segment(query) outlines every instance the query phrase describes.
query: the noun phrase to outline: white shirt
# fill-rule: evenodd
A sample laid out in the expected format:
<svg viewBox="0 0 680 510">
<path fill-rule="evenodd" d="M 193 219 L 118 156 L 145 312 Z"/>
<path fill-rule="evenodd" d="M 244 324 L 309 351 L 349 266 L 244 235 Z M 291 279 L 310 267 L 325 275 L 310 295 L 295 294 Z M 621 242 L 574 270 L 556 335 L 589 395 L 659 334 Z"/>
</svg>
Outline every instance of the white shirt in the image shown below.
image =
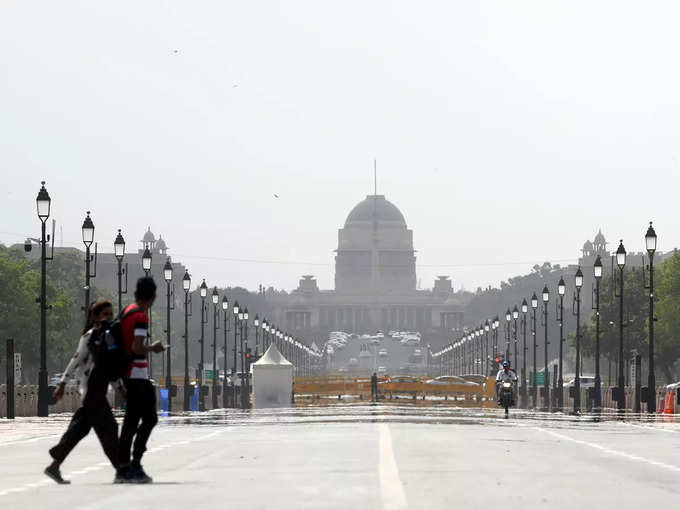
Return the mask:
<svg viewBox="0 0 680 510">
<path fill-rule="evenodd" d="M 509 381 L 514 382 L 518 380 L 518 378 L 515 372 L 511 369 L 509 369 L 506 374 L 505 369 L 501 369 L 498 373 L 496 377 L 496 381 L 500 381 L 504 382 Z"/>
</svg>

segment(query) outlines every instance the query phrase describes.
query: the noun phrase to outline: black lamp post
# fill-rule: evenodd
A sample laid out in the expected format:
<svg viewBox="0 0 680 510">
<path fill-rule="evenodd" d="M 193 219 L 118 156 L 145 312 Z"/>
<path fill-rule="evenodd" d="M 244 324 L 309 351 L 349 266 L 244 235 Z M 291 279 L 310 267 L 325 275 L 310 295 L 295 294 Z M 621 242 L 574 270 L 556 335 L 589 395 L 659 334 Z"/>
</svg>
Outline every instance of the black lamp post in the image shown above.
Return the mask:
<svg viewBox="0 0 680 510">
<path fill-rule="evenodd" d="M 255 331 L 255 356 L 258 357 L 259 355 L 259 331 L 260 323 L 258 314 L 256 314 L 253 323 Z"/>
<path fill-rule="evenodd" d="M 122 294 L 127 294 L 127 270 L 123 271 L 122 263 L 125 253 L 125 241 L 119 228 L 114 243 L 114 253 L 117 263 L 118 271 L 117 269 L 118 292 L 118 309 L 119 315 L 122 315 L 123 308 L 122 307 Z M 122 290 L 122 276 L 125 272 L 126 276 L 126 289 Z"/>
<path fill-rule="evenodd" d="M 510 366 L 513 367 L 515 366 L 511 363 L 510 352 L 511 328 L 510 322 L 512 317 L 509 307 L 506 312 L 506 355 L 505 359 L 510 362 Z"/>
<path fill-rule="evenodd" d="M 517 365 L 519 364 L 517 344 L 518 340 L 518 326 L 517 319 L 518 321 L 519 312 L 517 306 L 515 305 L 512 312 L 513 324 L 513 331 L 514 353 L 514 363 L 515 364 L 511 363 L 511 367 L 517 372 Z"/>
<path fill-rule="evenodd" d="M 649 413 L 656 413 L 656 392 L 655 371 L 654 348 L 654 275 L 653 262 L 657 241 L 657 237 L 651 221 L 645 236 L 646 247 L 649 257 L 649 316 L 648 320 L 649 336 L 649 364 L 648 377 L 647 408 Z"/>
<path fill-rule="evenodd" d="M 594 305 L 596 320 L 595 355 L 595 377 L 594 386 L 595 408 L 599 411 L 601 407 L 601 385 L 600 362 L 600 284 L 603 274 L 603 267 L 600 256 L 598 255 L 595 260 L 593 269 L 595 281 L 595 307 Z"/>
<path fill-rule="evenodd" d="M 526 369 L 526 363 L 527 347 L 526 343 L 527 327 L 527 322 L 528 304 L 524 298 L 521 305 L 522 319 L 523 345 L 522 350 L 523 355 L 522 362 L 521 384 L 522 390 L 522 398 L 523 406 L 527 406 L 527 392 Z"/>
<path fill-rule="evenodd" d="M 148 277 L 152 264 L 152 255 L 147 246 L 144 251 L 142 257 L 142 268 L 144 272 L 146 277 Z M 152 314 L 150 309 L 148 312 L 149 322 L 149 326 L 147 334 L 147 338 L 152 338 Z M 153 357 L 150 353 L 148 356 L 148 360 L 150 376 L 153 380 Z"/>
<path fill-rule="evenodd" d="M 623 413 L 625 409 L 625 385 L 624 370 L 623 347 L 623 335 L 624 322 L 623 318 L 624 296 L 624 269 L 626 261 L 626 251 L 621 240 L 616 252 L 616 261 L 620 271 L 619 307 L 619 340 L 618 379 L 617 402 L 617 407 L 620 413 Z"/>
<path fill-rule="evenodd" d="M 268 347 L 267 344 L 267 339 L 269 331 L 269 327 L 268 323 L 266 319 L 263 319 L 262 324 L 262 341 L 261 339 L 262 346 L 262 350 L 263 354 L 265 353 Z"/>
<path fill-rule="evenodd" d="M 533 408 L 537 408 L 537 330 L 536 332 L 537 324 L 537 317 L 536 317 L 538 305 L 538 299 L 535 292 L 534 292 L 531 298 L 532 318 L 532 335 L 533 357 L 533 370 L 534 378 L 532 388 L 532 402 Z"/>
<path fill-rule="evenodd" d="M 183 289 L 185 294 L 184 307 L 184 393 L 184 398 L 183 407 L 184 411 L 190 411 L 190 393 L 191 389 L 189 375 L 189 355 L 188 342 L 189 326 L 190 306 L 190 297 L 191 277 L 186 269 L 182 282 Z"/>
<path fill-rule="evenodd" d="M 566 285 L 562 277 L 561 277 L 558 283 L 558 294 L 560 299 L 559 303 L 558 318 L 560 331 L 559 352 L 559 373 L 557 391 L 558 391 L 557 400 L 557 405 L 560 410 L 563 408 L 563 346 L 564 340 L 563 329 L 564 325 L 563 314 L 563 302 L 566 289 Z"/>
<path fill-rule="evenodd" d="M 542 292 L 544 328 L 544 406 L 545 410 L 549 410 L 549 384 L 548 379 L 549 375 L 548 364 L 548 347 L 549 343 L 548 336 L 548 312 L 549 292 L 546 284 Z"/>
<path fill-rule="evenodd" d="M 169 257 L 168 257 L 164 266 L 163 272 L 167 290 L 166 294 L 167 300 L 166 306 L 167 308 L 166 313 L 167 322 L 166 326 L 167 342 L 167 350 L 166 387 L 168 394 L 168 413 L 172 412 L 172 389 L 171 354 L 170 350 L 171 344 L 171 309 L 174 307 L 171 307 L 171 284 L 173 273 L 172 265 Z"/>
<path fill-rule="evenodd" d="M 487 378 L 489 375 L 489 333 L 491 329 L 490 322 L 487 318 L 484 326 L 485 334 L 485 354 L 484 358 L 485 362 L 485 374 Z"/>
<path fill-rule="evenodd" d="M 237 351 L 238 341 L 237 337 L 241 329 L 242 312 L 240 309 L 238 301 L 237 300 L 232 308 L 234 319 L 234 335 L 233 358 L 232 372 L 233 384 L 233 406 L 237 408 L 236 389 L 236 381 L 238 372 L 237 357 Z M 240 392 L 243 389 L 241 385 Z"/>
<path fill-rule="evenodd" d="M 246 410 L 249 406 L 250 397 L 249 388 L 249 377 L 248 348 L 248 326 L 249 314 L 246 306 L 243 313 L 243 317 L 244 335 L 241 336 L 242 362 L 243 377 L 242 381 L 242 408 Z"/>
<path fill-rule="evenodd" d="M 41 289 L 40 296 L 37 301 L 40 303 L 40 357 L 39 386 L 37 412 L 39 417 L 47 417 L 49 412 L 48 377 L 46 363 L 46 316 L 48 308 L 46 294 L 46 261 L 53 259 L 53 252 L 48 260 L 46 249 L 46 243 L 48 239 L 46 232 L 46 222 L 50 215 L 51 199 L 45 187 L 45 183 L 43 180 L 40 189 L 36 199 L 37 209 L 37 214 L 41 222 Z"/>
<path fill-rule="evenodd" d="M 219 296 L 216 285 L 212 292 L 211 298 L 213 305 L 213 341 L 212 345 L 213 349 L 213 367 L 212 374 L 213 372 L 212 383 L 212 409 L 216 409 L 218 407 L 217 388 L 218 387 L 217 382 L 219 372 L 217 366 L 217 332 L 219 328 L 219 310 L 218 306 L 219 302 Z"/>
<path fill-rule="evenodd" d="M 200 348 L 200 362 L 198 367 L 197 380 L 199 388 L 199 411 L 205 411 L 205 396 L 203 388 L 204 378 L 204 354 L 205 332 L 205 324 L 207 324 L 207 311 L 205 305 L 205 300 L 207 296 L 207 285 L 204 278 L 199 288 L 199 293 L 201 300 L 201 318 L 200 323 L 201 327 Z"/>
<path fill-rule="evenodd" d="M 225 293 L 222 300 L 222 307 L 224 319 L 224 363 L 223 361 L 224 369 L 223 386 L 222 390 L 223 408 L 229 407 L 228 384 L 227 374 L 228 348 L 227 343 L 228 345 L 229 321 L 229 315 L 228 311 L 229 305 L 228 300 Z"/>
<path fill-rule="evenodd" d="M 494 359 L 498 353 L 498 335 L 499 321 L 499 317 L 497 316 L 493 319 L 492 323 L 493 333 L 493 350 L 492 355 Z"/>
<path fill-rule="evenodd" d="M 91 274 L 90 267 L 91 260 L 90 249 L 94 239 L 95 227 L 90 216 L 90 211 L 87 211 L 87 215 L 82 226 L 82 237 L 86 252 L 85 255 L 85 304 L 84 309 L 86 317 L 87 318 L 89 312 L 90 298 L 90 292 L 91 288 L 90 283 L 90 279 L 96 276 L 96 255 L 95 258 L 95 274 Z"/>
<path fill-rule="evenodd" d="M 576 292 L 575 297 L 577 325 L 576 326 L 576 355 L 575 368 L 574 391 L 574 413 L 580 413 L 581 398 L 580 397 L 580 341 L 581 337 L 580 326 L 580 302 L 581 304 L 580 292 L 583 285 L 583 275 L 580 266 L 575 274 L 575 284 Z"/>
</svg>

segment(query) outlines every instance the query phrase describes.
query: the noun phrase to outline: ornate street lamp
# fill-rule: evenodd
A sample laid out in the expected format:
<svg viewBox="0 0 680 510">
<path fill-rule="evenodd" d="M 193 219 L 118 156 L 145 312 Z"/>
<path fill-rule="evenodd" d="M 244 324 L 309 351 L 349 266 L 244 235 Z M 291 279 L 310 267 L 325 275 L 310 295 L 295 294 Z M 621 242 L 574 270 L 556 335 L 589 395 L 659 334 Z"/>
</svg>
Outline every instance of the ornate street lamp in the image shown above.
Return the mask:
<svg viewBox="0 0 680 510">
<path fill-rule="evenodd" d="M 125 253 L 125 241 L 121 233 L 121 229 L 118 229 L 117 235 L 114 241 L 114 255 L 117 260 L 117 265 L 118 269 L 117 273 L 118 283 L 118 307 L 119 315 L 122 315 L 123 308 L 122 307 L 122 294 L 127 294 L 127 264 L 124 272 L 123 270 L 122 263 Z M 122 275 L 126 274 L 125 286 L 125 290 L 122 289 Z"/>
<path fill-rule="evenodd" d="M 581 402 L 580 395 L 580 342 L 581 338 L 580 325 L 580 307 L 581 301 L 580 294 L 583 283 L 583 274 L 579 266 L 575 274 L 575 286 L 576 292 L 574 298 L 576 306 L 576 316 L 577 320 L 576 329 L 576 356 L 575 369 L 574 394 L 574 413 L 580 413 L 580 406 Z"/>
<path fill-rule="evenodd" d="M 595 351 L 595 376 L 594 387 L 595 409 L 599 412 L 601 408 L 601 385 L 600 362 L 600 284 L 603 274 L 603 267 L 600 256 L 598 255 L 595 260 L 593 270 L 595 281 L 595 307 L 594 305 L 596 320 Z"/>
<path fill-rule="evenodd" d="M 167 345 L 166 349 L 168 349 L 167 355 L 166 382 L 166 386 L 168 393 L 168 413 L 172 412 L 172 383 L 171 360 L 172 356 L 169 350 L 171 346 L 171 310 L 175 308 L 171 304 L 171 299 L 172 295 L 171 288 L 171 283 L 173 275 L 173 269 L 169 257 L 168 257 L 164 266 L 163 272 L 167 290 L 166 295 L 167 299 L 166 310 L 166 315 L 167 321 L 166 325 L 167 341 Z"/>
<path fill-rule="evenodd" d="M 558 316 L 557 319 L 559 323 L 560 332 L 559 351 L 559 373 L 557 389 L 557 406 L 560 411 L 563 407 L 563 352 L 564 336 L 563 332 L 564 328 L 563 307 L 563 302 L 566 291 L 566 285 L 562 277 L 561 277 L 558 283 L 559 307 L 557 311 Z"/>
<path fill-rule="evenodd" d="M 542 294 L 543 307 L 544 329 L 544 408 L 547 412 L 550 406 L 549 383 L 548 379 L 549 375 L 548 366 L 548 347 L 549 343 L 548 336 L 548 313 L 549 291 L 547 285 L 545 285 Z"/>
<path fill-rule="evenodd" d="M 538 299 L 535 292 L 534 292 L 531 298 L 532 318 L 532 333 L 533 355 L 533 376 L 534 378 L 532 388 L 532 403 L 534 410 L 537 406 L 537 341 L 537 317 Z"/>
<path fill-rule="evenodd" d="M 219 328 L 219 296 L 216 285 L 214 286 L 211 297 L 213 305 L 213 341 L 212 345 L 213 349 L 213 367 L 212 374 L 213 372 L 212 382 L 212 408 L 215 409 L 218 407 L 217 390 L 217 383 L 219 372 L 217 365 L 217 332 Z"/>
<path fill-rule="evenodd" d="M 205 411 L 205 394 L 203 386 L 204 384 L 204 360 L 205 352 L 204 354 L 205 334 L 205 326 L 208 322 L 207 317 L 207 312 L 205 304 L 205 300 L 207 297 L 208 288 L 204 278 L 199 288 L 199 295 L 201 299 L 201 313 L 200 324 L 201 328 L 200 345 L 200 361 L 197 373 L 197 380 L 199 388 L 199 401 L 198 403 L 199 411 Z"/>
<path fill-rule="evenodd" d="M 47 417 L 49 412 L 48 377 L 46 363 L 47 354 L 46 349 L 46 316 L 48 308 L 46 294 L 46 262 L 53 259 L 53 249 L 54 235 L 52 235 L 52 252 L 49 258 L 47 256 L 46 247 L 46 243 L 49 239 L 46 233 L 46 222 L 50 215 L 51 203 L 51 199 L 45 187 L 45 181 L 41 181 L 41 188 L 36 198 L 37 214 L 41 222 L 41 290 L 39 299 L 40 311 L 40 355 L 39 388 L 38 396 L 37 413 L 39 417 Z"/>
<path fill-rule="evenodd" d="M 651 221 L 645 236 L 645 243 L 649 258 L 649 316 L 648 320 L 649 336 L 649 356 L 648 385 L 646 395 L 648 413 L 656 413 L 656 391 L 654 349 L 654 273 L 653 262 L 657 244 L 657 237 Z"/>
<path fill-rule="evenodd" d="M 621 240 L 616 252 L 616 260 L 620 273 L 619 304 L 619 360 L 617 399 L 617 407 L 619 412 L 622 413 L 625 411 L 625 385 L 624 370 L 623 347 L 623 329 L 624 325 L 623 318 L 624 296 L 624 269 L 626 262 L 626 251 Z"/>
<path fill-rule="evenodd" d="M 82 225 L 82 239 L 85 246 L 85 304 L 84 309 L 86 317 L 87 318 L 89 312 L 91 287 L 90 282 L 92 278 L 96 277 L 97 251 L 96 244 L 95 247 L 95 254 L 94 258 L 95 266 L 94 273 L 91 272 L 91 263 L 92 259 L 90 251 L 94 241 L 95 227 L 90 216 L 90 211 L 87 211 L 86 217 Z"/>
<path fill-rule="evenodd" d="M 228 343 L 228 333 L 230 332 L 229 325 L 229 312 L 228 314 L 229 303 L 225 293 L 222 299 L 222 308 L 224 319 L 224 363 L 223 361 L 224 369 L 223 385 L 222 392 L 223 408 L 229 407 L 228 381 L 227 377 Z"/>
<path fill-rule="evenodd" d="M 190 411 L 190 395 L 191 389 L 189 377 L 189 360 L 188 337 L 189 332 L 188 319 L 191 314 L 190 309 L 190 297 L 191 277 L 187 270 L 186 270 L 182 280 L 182 287 L 185 294 L 184 307 L 184 393 L 183 391 L 184 397 L 183 407 L 184 411 Z M 148 251 L 148 247 L 145 251 Z"/>
</svg>

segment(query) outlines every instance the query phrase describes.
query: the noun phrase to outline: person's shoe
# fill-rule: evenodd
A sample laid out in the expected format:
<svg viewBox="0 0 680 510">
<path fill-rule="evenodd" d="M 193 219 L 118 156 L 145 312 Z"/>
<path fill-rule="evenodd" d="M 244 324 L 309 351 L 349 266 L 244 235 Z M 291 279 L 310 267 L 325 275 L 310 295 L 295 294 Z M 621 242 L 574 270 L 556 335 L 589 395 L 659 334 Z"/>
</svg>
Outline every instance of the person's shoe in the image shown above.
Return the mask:
<svg viewBox="0 0 680 510">
<path fill-rule="evenodd" d="M 130 468 L 130 483 L 145 484 L 152 483 L 153 479 L 145 473 L 141 464 L 133 462 Z"/>
<path fill-rule="evenodd" d="M 113 483 L 118 484 L 131 483 L 132 479 L 132 471 L 130 467 L 126 466 L 127 467 L 119 468 L 116 473 Z"/>
<path fill-rule="evenodd" d="M 58 484 L 70 484 L 71 482 L 62 478 L 59 468 L 51 465 L 44 469 L 44 473 Z"/>
</svg>

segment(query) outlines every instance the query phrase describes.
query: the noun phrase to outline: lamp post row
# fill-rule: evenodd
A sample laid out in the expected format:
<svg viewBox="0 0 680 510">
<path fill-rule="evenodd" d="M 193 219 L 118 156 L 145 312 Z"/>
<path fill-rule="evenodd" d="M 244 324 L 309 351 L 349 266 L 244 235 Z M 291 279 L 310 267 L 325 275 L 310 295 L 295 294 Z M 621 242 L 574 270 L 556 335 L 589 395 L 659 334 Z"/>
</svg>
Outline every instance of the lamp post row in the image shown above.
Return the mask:
<svg viewBox="0 0 680 510">
<path fill-rule="evenodd" d="M 480 371 L 489 376 L 489 332 L 491 332 L 492 354 L 495 359 L 498 354 L 498 316 L 478 327 L 466 332 L 455 341 L 450 343 L 438 352 L 430 353 L 431 358 L 443 357 L 439 367 L 458 376 L 475 370 L 479 361 Z M 644 238 L 649 260 L 649 284 L 644 287 L 649 290 L 649 368 L 646 392 L 647 409 L 650 414 L 656 412 L 655 389 L 656 385 L 654 355 L 654 269 L 653 265 L 657 244 L 657 236 L 651 221 Z M 621 240 L 614 255 L 619 272 L 618 287 L 616 295 L 619 299 L 619 346 L 617 387 L 613 390 L 619 413 L 625 411 L 624 343 L 623 339 L 624 273 L 627 253 Z M 574 276 L 573 312 L 576 317 L 575 368 L 573 404 L 573 411 L 578 414 L 581 410 L 581 292 L 584 280 L 583 270 L 579 266 Z M 597 255 L 593 265 L 594 289 L 593 309 L 595 313 L 595 373 L 593 393 L 593 405 L 596 410 L 601 409 L 600 322 L 600 288 L 603 272 L 601 257 Z M 559 299 L 556 303 L 556 319 L 559 325 L 559 340 L 557 408 L 563 409 L 563 389 L 564 299 L 566 292 L 566 284 L 562 276 L 557 285 Z M 516 305 L 512 310 L 508 308 L 505 315 L 505 358 L 511 362 L 514 350 L 514 366 L 519 362 L 517 353 L 518 331 L 517 323 L 519 311 Z M 549 409 L 548 348 L 549 344 L 548 325 L 549 288 L 545 285 L 542 292 L 542 324 L 544 328 L 544 346 L 543 409 Z M 538 407 L 537 351 L 538 344 L 537 317 L 539 301 L 535 292 L 530 301 L 532 310 L 531 327 L 533 354 L 533 382 L 530 381 L 532 406 Z M 525 298 L 521 305 L 523 343 L 522 348 L 523 356 L 520 380 L 523 400 L 527 398 L 526 365 L 526 354 L 529 349 L 526 344 L 528 303 Z M 485 351 L 480 336 L 486 334 Z M 480 367 L 486 360 L 486 371 Z M 478 340 L 479 344 L 472 344 Z"/>
</svg>

